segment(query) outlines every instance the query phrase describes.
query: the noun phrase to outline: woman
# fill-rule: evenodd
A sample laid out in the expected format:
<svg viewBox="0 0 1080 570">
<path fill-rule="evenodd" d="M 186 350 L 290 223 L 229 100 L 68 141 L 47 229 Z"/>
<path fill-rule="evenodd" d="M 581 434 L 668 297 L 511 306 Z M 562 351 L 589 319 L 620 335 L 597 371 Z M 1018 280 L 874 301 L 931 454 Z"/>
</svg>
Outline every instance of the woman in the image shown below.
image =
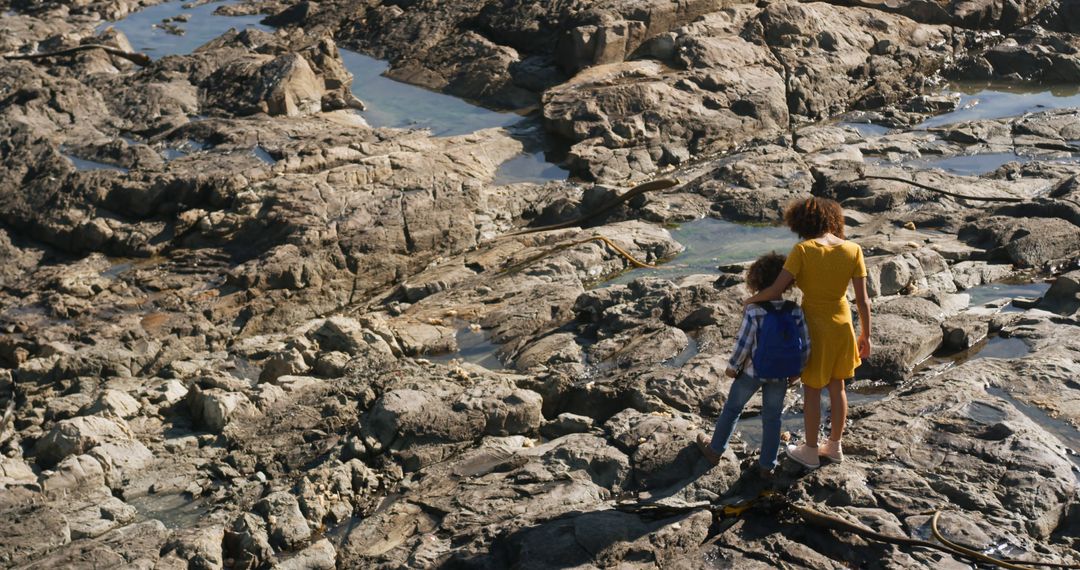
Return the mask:
<svg viewBox="0 0 1080 570">
<path fill-rule="evenodd" d="M 811 355 L 801 377 L 804 388 L 805 444 L 787 447 L 788 457 L 809 468 L 819 467 L 821 455 L 839 463 L 843 458 L 841 442 L 847 415 L 847 402 L 844 381 L 854 376 L 855 370 L 871 351 L 870 341 L 871 319 L 865 279 L 867 275 L 861 248 L 844 237 L 843 211 L 836 201 L 814 197 L 795 202 L 788 207 L 784 216 L 786 224 L 804 240 L 793 247 L 779 276 L 773 284 L 745 302 L 750 303 L 779 299 L 784 290 L 794 281 L 803 293 L 802 307 L 810 333 Z M 820 422 L 821 390 L 828 388 L 831 406 L 831 429 L 828 441 L 822 446 L 817 445 Z M 846 294 L 849 282 L 853 286 L 860 323 L 860 334 L 856 339 Z"/>
</svg>

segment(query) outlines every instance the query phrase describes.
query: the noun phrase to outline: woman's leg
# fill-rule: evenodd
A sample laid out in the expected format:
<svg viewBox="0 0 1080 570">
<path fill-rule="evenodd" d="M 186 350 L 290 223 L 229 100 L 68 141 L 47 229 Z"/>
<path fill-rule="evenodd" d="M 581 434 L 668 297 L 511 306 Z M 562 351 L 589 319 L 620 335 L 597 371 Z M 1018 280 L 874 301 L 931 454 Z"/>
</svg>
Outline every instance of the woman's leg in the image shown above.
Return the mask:
<svg viewBox="0 0 1080 570">
<path fill-rule="evenodd" d="M 739 417 L 746 404 L 761 385 L 759 381 L 746 374 L 740 374 L 733 382 L 727 398 L 717 421 L 712 439 L 709 447 L 718 454 L 722 454 L 727 446 Z"/>
<path fill-rule="evenodd" d="M 821 411 L 820 412 L 821 400 L 821 389 L 810 387 L 804 384 L 804 422 L 806 434 L 805 436 L 806 444 L 811 447 L 816 447 L 818 443 L 818 435 L 820 427 Z"/>
<path fill-rule="evenodd" d="M 830 417 L 831 425 L 829 439 L 835 442 L 841 441 L 846 421 L 848 409 L 847 399 L 844 380 L 840 379 L 832 379 L 828 385 L 828 389 L 830 401 Z"/>
</svg>

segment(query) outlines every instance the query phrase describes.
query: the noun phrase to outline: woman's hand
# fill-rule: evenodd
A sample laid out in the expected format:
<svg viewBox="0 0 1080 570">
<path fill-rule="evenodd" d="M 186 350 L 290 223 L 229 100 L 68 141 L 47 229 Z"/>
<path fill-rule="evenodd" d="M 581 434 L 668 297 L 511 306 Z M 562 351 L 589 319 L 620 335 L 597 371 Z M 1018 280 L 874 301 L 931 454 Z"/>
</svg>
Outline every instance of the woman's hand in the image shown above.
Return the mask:
<svg viewBox="0 0 1080 570">
<path fill-rule="evenodd" d="M 871 353 L 871 345 L 869 337 L 865 335 L 860 335 L 857 346 L 858 346 L 859 355 L 861 359 L 867 358 Z"/>
<path fill-rule="evenodd" d="M 730 378 L 736 378 L 738 374 L 738 372 L 734 369 L 730 367 L 728 367 L 725 371 L 725 375 Z"/>
</svg>

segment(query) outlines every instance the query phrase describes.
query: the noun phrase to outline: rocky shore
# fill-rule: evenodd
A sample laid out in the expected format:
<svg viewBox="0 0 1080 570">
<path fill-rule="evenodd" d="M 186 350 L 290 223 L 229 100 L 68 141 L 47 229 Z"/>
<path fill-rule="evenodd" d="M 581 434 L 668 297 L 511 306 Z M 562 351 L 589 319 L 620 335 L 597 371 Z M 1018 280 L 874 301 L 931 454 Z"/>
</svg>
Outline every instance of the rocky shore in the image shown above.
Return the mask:
<svg viewBox="0 0 1080 570">
<path fill-rule="evenodd" d="M 964 557 L 879 542 L 809 523 L 782 505 L 801 504 L 888 535 L 930 540 L 932 513 L 948 538 L 994 557 L 1080 564 L 1080 4 L 1075 0 L 840 2 L 677 0 L 204 2 L 0 0 L 0 353 L 0 566 L 16 568 L 594 568 L 970 568 Z M 756 402 L 720 466 L 710 469 L 692 442 L 715 421 L 730 383 L 721 373 L 740 319 L 745 262 L 796 240 L 775 227 L 788 200 L 813 195 L 838 199 L 846 210 L 849 236 L 866 251 L 874 313 L 873 352 L 852 383 L 846 460 L 808 473 L 787 464 L 771 483 L 754 478 Z M 379 91 L 362 54 L 388 61 L 387 77 L 484 106 L 487 110 L 425 92 Z M 792 389 L 784 414 L 785 437 L 801 437 L 801 395 Z M 769 503 L 724 516 L 723 507 L 757 499 L 767 486 Z M 626 197 L 632 186 L 659 180 L 654 189 Z M 527 177 L 506 173 L 511 164 L 531 164 Z"/>
</svg>

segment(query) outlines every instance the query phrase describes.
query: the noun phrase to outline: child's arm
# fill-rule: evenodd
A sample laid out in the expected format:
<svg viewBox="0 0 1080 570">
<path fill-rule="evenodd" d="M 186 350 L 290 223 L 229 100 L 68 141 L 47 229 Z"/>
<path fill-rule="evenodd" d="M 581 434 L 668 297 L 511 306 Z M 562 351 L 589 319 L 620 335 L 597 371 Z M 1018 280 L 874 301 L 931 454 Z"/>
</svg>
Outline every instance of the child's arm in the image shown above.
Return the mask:
<svg viewBox="0 0 1080 570">
<path fill-rule="evenodd" d="M 751 318 L 749 308 L 745 308 L 743 318 L 736 340 L 735 349 L 729 361 L 727 370 L 725 372 L 726 375 L 733 378 L 743 369 L 746 361 L 750 356 L 756 334 L 756 321 Z"/>
<path fill-rule="evenodd" d="M 866 277 L 853 277 L 852 282 L 856 299 L 856 303 L 860 324 L 860 333 L 857 344 L 860 358 L 865 358 L 869 356 L 871 352 L 870 336 L 871 326 L 871 309 L 866 287 Z"/>
<path fill-rule="evenodd" d="M 773 284 L 744 301 L 745 305 L 766 301 L 777 300 L 781 299 L 784 292 L 795 281 L 795 276 L 787 270 L 783 268 Z"/>
<path fill-rule="evenodd" d="M 801 309 L 796 309 L 793 314 L 794 314 L 798 323 L 803 342 L 803 348 L 801 354 L 802 362 L 802 366 L 804 369 L 809 360 L 811 350 L 810 337 L 804 314 Z"/>
</svg>

